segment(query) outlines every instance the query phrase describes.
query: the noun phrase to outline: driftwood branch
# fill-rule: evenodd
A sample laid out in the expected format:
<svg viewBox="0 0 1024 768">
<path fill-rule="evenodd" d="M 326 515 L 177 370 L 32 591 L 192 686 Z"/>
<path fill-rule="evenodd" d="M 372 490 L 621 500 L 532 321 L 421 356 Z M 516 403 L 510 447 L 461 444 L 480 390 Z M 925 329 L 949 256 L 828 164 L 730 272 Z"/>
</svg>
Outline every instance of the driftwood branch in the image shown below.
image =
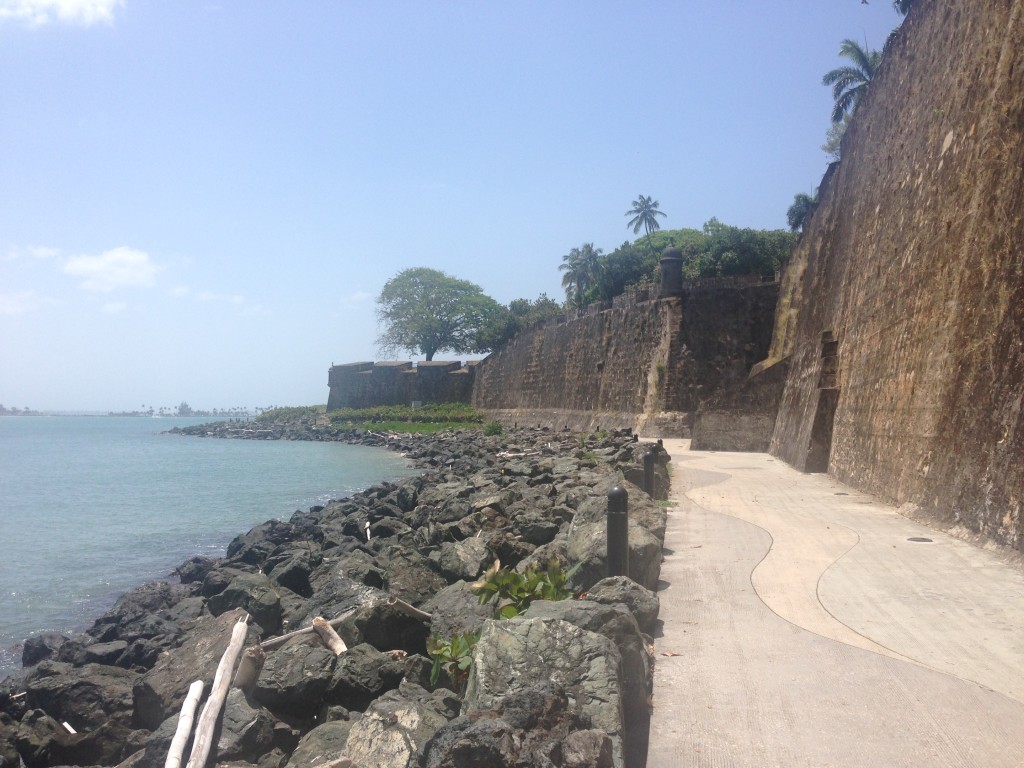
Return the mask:
<svg viewBox="0 0 1024 768">
<path fill-rule="evenodd" d="M 186 768 L 204 768 L 210 753 L 216 724 L 227 695 L 235 666 L 242 649 L 248 629 L 246 617 L 236 623 L 232 631 L 231 639 L 217 669 L 211 689 L 210 695 L 203 709 L 198 722 L 192 749 Z"/>
<path fill-rule="evenodd" d="M 312 627 L 317 634 L 328 648 L 337 656 L 345 653 L 348 649 L 344 641 L 338 634 L 328 621 L 321 617 L 313 618 Z"/>
<path fill-rule="evenodd" d="M 203 680 L 197 680 L 191 684 L 181 709 L 179 716 L 176 730 L 171 742 L 168 754 L 165 763 L 165 768 L 180 768 L 184 750 L 190 735 L 196 711 L 204 688 Z"/>
<path fill-rule="evenodd" d="M 259 647 L 265 651 L 274 649 L 284 644 L 294 637 L 301 635 L 308 634 L 314 631 L 313 627 L 309 626 L 262 642 Z M 332 620 L 328 622 L 332 627 L 337 627 L 357 611 L 352 609 Z"/>
<path fill-rule="evenodd" d="M 253 690 L 261 672 L 267 655 L 259 645 L 245 649 L 234 676 L 232 686 L 241 690 L 248 695 Z"/>
<path fill-rule="evenodd" d="M 403 600 L 394 596 L 392 596 L 387 599 L 387 605 L 397 608 L 408 615 L 424 621 L 430 621 L 433 615 L 415 607 Z"/>
</svg>

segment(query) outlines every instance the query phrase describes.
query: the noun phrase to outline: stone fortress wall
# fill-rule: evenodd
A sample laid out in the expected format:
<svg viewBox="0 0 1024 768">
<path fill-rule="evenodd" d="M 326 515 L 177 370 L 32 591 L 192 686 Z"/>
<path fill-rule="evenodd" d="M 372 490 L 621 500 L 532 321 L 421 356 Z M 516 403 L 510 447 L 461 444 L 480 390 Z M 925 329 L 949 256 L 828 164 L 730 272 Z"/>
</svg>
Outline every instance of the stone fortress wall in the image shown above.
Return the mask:
<svg viewBox="0 0 1024 768">
<path fill-rule="evenodd" d="M 648 434 L 687 435 L 693 422 L 693 448 L 770 451 L 802 471 L 829 471 L 840 480 L 918 514 L 977 533 L 1024 551 L 1021 509 L 1024 492 L 1024 14 L 1024 0 L 918 0 L 886 50 L 885 58 L 842 143 L 843 161 L 830 167 L 819 188 L 820 201 L 778 284 L 663 284 L 658 298 L 633 295 L 525 333 L 478 364 L 467 389 L 474 404 L 507 421 L 582 429 L 629 426 Z M 332 369 L 332 403 L 341 376 Z"/>
<path fill-rule="evenodd" d="M 844 138 L 841 159 L 822 183 L 819 203 L 784 275 L 771 353 L 758 369 L 767 371 L 781 360 L 788 367 L 770 451 L 803 471 L 827 471 L 850 485 L 1024 550 L 1021 506 L 1024 495 L 1024 5 L 1024 0 L 918 0 L 890 45 L 880 69 Z"/>
<path fill-rule="evenodd" d="M 373 361 L 331 366 L 328 377 L 329 395 L 327 407 L 329 411 L 341 408 L 367 408 L 379 406 L 401 405 L 408 406 L 414 402 L 431 403 L 470 402 L 477 361 L 464 364 L 457 361 L 421 361 L 416 364 L 406 361 Z"/>
</svg>

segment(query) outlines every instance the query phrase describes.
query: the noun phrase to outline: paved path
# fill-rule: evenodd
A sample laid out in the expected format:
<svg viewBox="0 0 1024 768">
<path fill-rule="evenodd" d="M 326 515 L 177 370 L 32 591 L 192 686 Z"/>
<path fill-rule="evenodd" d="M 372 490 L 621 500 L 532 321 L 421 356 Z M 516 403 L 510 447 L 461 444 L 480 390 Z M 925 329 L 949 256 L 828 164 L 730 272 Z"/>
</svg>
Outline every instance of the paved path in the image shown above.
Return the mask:
<svg viewBox="0 0 1024 768">
<path fill-rule="evenodd" d="M 907 520 L 887 506 L 824 475 L 804 475 L 766 454 L 690 452 L 687 441 L 665 440 L 674 473 L 660 594 L 662 631 L 655 639 L 656 665 L 648 768 L 687 766 L 810 766 L 995 768 L 1024 766 L 1024 571 L 994 554 Z"/>
</svg>

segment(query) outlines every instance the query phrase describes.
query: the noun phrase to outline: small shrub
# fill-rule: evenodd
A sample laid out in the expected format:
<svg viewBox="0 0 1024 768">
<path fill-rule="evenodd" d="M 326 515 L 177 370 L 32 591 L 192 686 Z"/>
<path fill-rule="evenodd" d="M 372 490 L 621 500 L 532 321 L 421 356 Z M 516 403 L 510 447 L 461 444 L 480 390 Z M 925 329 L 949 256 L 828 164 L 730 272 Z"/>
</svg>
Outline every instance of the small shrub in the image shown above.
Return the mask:
<svg viewBox="0 0 1024 768">
<path fill-rule="evenodd" d="M 495 436 L 500 435 L 504 432 L 504 427 L 502 423 L 497 421 L 488 422 L 484 427 L 483 432 L 485 436 Z"/>
<path fill-rule="evenodd" d="M 441 671 L 445 671 L 461 693 L 467 682 L 473 659 L 473 650 L 479 638 L 479 632 L 467 632 L 455 636 L 447 641 L 433 636 L 428 642 L 428 653 L 433 660 L 433 664 L 430 678 L 431 685 L 436 685 Z"/>
<path fill-rule="evenodd" d="M 580 565 L 575 566 L 567 572 L 561 569 L 556 560 L 551 560 L 546 569 L 538 571 L 530 567 L 523 574 L 500 566 L 500 561 L 496 560 L 477 581 L 471 585 L 471 589 L 478 597 L 481 604 L 493 602 L 495 617 L 507 619 L 520 615 L 536 600 L 558 601 L 570 598 L 574 594 L 568 582 Z"/>
</svg>

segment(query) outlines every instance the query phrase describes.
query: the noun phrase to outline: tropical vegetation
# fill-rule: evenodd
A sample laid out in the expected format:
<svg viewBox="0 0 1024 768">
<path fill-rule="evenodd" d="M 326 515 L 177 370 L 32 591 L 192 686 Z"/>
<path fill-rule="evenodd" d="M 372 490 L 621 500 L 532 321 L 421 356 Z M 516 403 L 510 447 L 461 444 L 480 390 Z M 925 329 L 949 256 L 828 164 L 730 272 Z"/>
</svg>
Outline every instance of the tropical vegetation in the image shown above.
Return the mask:
<svg viewBox="0 0 1024 768">
<path fill-rule="evenodd" d="M 800 193 L 794 196 L 794 202 L 787 211 L 787 220 L 792 232 L 798 231 L 802 232 L 808 219 L 818 203 L 817 193 L 813 197 L 804 193 Z"/>
<path fill-rule="evenodd" d="M 585 243 L 580 247 L 571 249 L 569 253 L 563 256 L 559 270 L 564 272 L 562 280 L 562 286 L 566 291 L 568 300 L 570 304 L 578 307 L 583 305 L 585 296 L 599 280 L 601 275 L 601 258 L 603 251 L 594 247 L 593 243 Z"/>
<path fill-rule="evenodd" d="M 866 50 L 853 40 L 845 39 L 841 44 L 839 55 L 849 60 L 851 64 L 838 67 L 826 73 L 822 79 L 822 85 L 831 86 L 835 102 L 831 118 L 833 123 L 841 123 L 846 115 L 854 113 L 861 100 L 867 92 L 869 84 L 874 77 L 883 54 L 875 50 Z"/>
<path fill-rule="evenodd" d="M 404 270 L 387 281 L 377 299 L 377 313 L 383 329 L 376 342 L 382 354 L 391 354 L 400 349 L 421 354 L 430 362 L 437 351 L 446 350 L 459 354 L 489 351 L 483 332 L 501 315 L 501 305 L 485 294 L 479 286 L 469 281 L 458 279 L 438 270 L 420 267 Z"/>
<path fill-rule="evenodd" d="M 651 233 L 660 229 L 660 224 L 657 219 L 658 216 L 666 216 L 665 212 L 659 211 L 659 201 L 653 201 L 651 196 L 639 195 L 636 201 L 632 202 L 632 208 L 623 215 L 632 217 L 627 224 L 627 228 L 632 228 L 633 234 L 638 234 L 641 228 L 645 230 L 649 247 L 653 249 L 651 241 Z"/>
</svg>

